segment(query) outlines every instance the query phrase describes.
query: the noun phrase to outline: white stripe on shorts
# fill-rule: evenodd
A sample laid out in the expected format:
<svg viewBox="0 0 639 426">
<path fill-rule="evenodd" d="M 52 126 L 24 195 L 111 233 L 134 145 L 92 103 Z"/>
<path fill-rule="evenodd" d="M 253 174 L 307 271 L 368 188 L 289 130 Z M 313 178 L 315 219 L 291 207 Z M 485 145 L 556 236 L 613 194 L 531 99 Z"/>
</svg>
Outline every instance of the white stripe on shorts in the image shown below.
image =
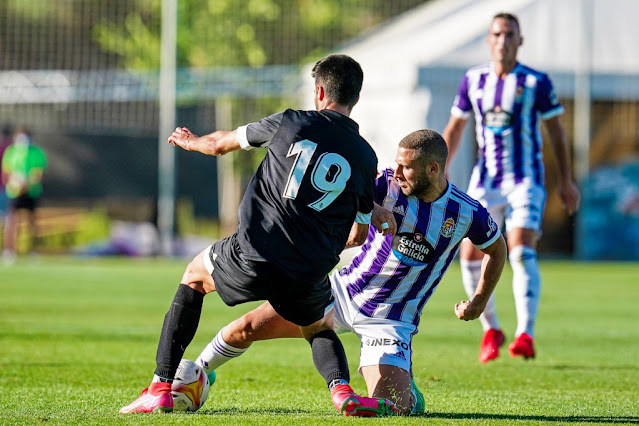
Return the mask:
<svg viewBox="0 0 639 426">
<path fill-rule="evenodd" d="M 211 248 L 212 250 L 212 245 L 209 245 L 203 252 L 203 263 L 209 274 L 213 274 L 214 267 L 211 261 L 210 256 Z M 214 256 L 216 257 L 215 253 Z"/>
</svg>

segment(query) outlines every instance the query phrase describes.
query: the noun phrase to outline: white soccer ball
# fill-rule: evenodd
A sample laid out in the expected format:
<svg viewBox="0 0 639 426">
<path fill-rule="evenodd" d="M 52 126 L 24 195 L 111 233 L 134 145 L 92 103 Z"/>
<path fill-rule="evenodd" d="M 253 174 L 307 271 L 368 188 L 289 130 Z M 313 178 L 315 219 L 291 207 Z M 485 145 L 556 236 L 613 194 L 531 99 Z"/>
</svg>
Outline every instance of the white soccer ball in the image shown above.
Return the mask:
<svg viewBox="0 0 639 426">
<path fill-rule="evenodd" d="M 190 360 L 182 359 L 177 369 L 174 380 L 172 384 L 171 392 L 173 397 L 175 411 L 197 411 L 205 402 L 208 396 L 210 387 L 210 383 L 206 373 L 201 366 Z"/>
</svg>

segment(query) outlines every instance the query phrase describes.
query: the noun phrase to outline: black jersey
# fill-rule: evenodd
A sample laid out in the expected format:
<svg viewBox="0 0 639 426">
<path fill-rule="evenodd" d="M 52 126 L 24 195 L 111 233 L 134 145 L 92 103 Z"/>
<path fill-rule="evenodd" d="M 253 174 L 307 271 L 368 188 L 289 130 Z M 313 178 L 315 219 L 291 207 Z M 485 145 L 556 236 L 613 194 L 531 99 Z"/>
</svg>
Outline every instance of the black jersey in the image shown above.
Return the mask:
<svg viewBox="0 0 639 426">
<path fill-rule="evenodd" d="M 288 276 L 314 281 L 322 280 L 338 262 L 340 253 L 344 248 L 353 222 L 368 223 L 373 207 L 373 191 L 377 165 L 377 158 L 372 148 L 359 134 L 358 125 L 348 117 L 331 110 L 313 111 L 287 110 L 238 129 L 238 135 L 243 147 L 267 147 L 268 152 L 249 184 L 241 203 L 239 213 L 238 241 L 243 254 L 247 259 L 268 261 L 278 265 Z"/>
</svg>

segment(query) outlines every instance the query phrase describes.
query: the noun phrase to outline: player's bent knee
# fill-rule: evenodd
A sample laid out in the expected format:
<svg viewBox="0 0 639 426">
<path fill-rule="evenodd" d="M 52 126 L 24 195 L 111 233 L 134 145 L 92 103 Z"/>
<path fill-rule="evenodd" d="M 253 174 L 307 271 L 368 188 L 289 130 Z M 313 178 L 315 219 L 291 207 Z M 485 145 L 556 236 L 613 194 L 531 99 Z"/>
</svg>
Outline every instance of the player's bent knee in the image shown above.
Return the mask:
<svg viewBox="0 0 639 426">
<path fill-rule="evenodd" d="M 329 330 L 333 331 L 334 327 L 334 311 L 331 312 L 319 320 L 314 323 L 307 326 L 300 326 L 299 328 L 303 337 L 310 342 L 314 337 L 317 334 L 324 331 Z"/>
<path fill-rule="evenodd" d="M 205 294 L 216 290 L 213 279 L 207 270 L 203 262 L 201 253 L 193 259 L 187 266 L 184 272 L 181 283 L 187 285 L 192 288 Z"/>
<path fill-rule="evenodd" d="M 518 245 L 511 249 L 508 255 L 509 260 L 511 264 L 515 263 L 519 263 L 525 261 L 531 261 L 536 262 L 537 258 L 537 252 L 535 248 L 530 246 L 522 245 Z"/>
</svg>

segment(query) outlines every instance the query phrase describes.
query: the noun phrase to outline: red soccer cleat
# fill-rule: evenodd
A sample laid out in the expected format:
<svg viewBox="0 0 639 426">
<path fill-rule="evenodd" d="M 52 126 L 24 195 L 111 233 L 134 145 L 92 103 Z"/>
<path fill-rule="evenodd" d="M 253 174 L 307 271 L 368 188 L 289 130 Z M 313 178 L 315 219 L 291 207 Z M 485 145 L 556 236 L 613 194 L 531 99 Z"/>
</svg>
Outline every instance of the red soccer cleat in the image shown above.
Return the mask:
<svg viewBox="0 0 639 426">
<path fill-rule="evenodd" d="M 144 389 L 138 398 L 128 405 L 120 409 L 119 413 L 123 414 L 132 413 L 149 413 L 153 412 L 160 413 L 167 413 L 173 411 L 173 398 L 171 394 L 171 383 L 152 383 L 149 387 Z"/>
<path fill-rule="evenodd" d="M 398 411 L 394 403 L 386 399 L 365 397 L 357 395 L 349 385 L 337 385 L 331 391 L 331 398 L 333 403 L 337 410 L 346 416 L 381 417 L 381 416 L 396 415 Z"/>
<path fill-rule="evenodd" d="M 533 340 L 531 336 L 526 333 L 523 333 L 516 337 L 516 338 L 508 347 L 509 352 L 512 357 L 523 356 L 525 360 L 535 357 L 535 352 L 533 344 Z"/>
<path fill-rule="evenodd" d="M 485 332 L 480 345 L 479 361 L 482 363 L 487 363 L 487 362 L 497 358 L 499 355 L 499 347 L 503 345 L 505 341 L 505 337 L 502 331 L 495 329 L 490 329 Z"/>
</svg>

